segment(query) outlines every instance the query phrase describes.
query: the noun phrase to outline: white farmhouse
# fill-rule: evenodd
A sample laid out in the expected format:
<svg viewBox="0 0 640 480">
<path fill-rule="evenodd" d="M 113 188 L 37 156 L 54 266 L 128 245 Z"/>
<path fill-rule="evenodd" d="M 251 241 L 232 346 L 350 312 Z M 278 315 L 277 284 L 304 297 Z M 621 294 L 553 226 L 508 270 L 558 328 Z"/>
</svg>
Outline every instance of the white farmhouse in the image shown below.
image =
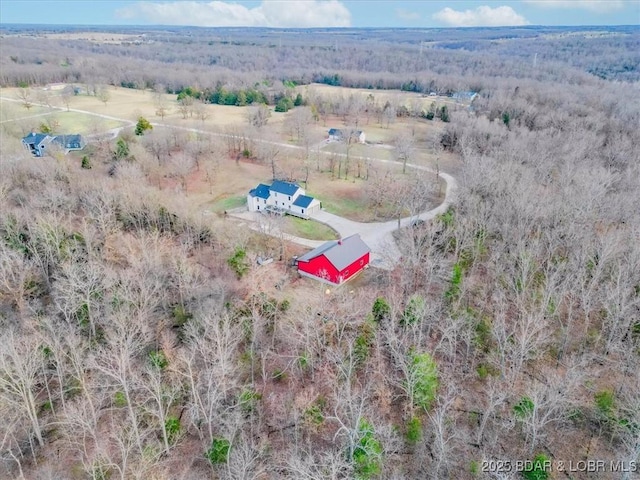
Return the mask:
<svg viewBox="0 0 640 480">
<path fill-rule="evenodd" d="M 305 191 L 298 184 L 282 181 L 274 181 L 271 186 L 260 184 L 249 192 L 247 198 L 248 211 L 278 211 L 305 218 L 320 210 L 321 204 L 318 200 L 312 197 L 305 195 Z"/>
</svg>

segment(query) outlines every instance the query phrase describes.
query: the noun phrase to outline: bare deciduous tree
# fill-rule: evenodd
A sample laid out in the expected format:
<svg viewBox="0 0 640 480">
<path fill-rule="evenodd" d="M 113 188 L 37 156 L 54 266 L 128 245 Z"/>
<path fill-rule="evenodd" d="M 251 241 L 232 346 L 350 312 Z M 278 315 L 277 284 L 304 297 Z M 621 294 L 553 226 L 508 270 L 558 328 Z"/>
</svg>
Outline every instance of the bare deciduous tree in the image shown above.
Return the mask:
<svg viewBox="0 0 640 480">
<path fill-rule="evenodd" d="M 108 88 L 107 86 L 102 86 L 97 90 L 96 95 L 99 100 L 104 103 L 105 107 L 111 98 L 111 93 Z"/>
<path fill-rule="evenodd" d="M 267 105 L 261 104 L 254 107 L 250 107 L 247 111 L 247 120 L 250 126 L 257 128 L 261 128 L 265 126 L 271 116 L 271 109 Z"/>
<path fill-rule="evenodd" d="M 415 147 L 415 139 L 413 135 L 409 132 L 404 131 L 397 135 L 394 141 L 395 147 L 396 156 L 397 160 L 402 162 L 403 166 L 403 173 L 406 173 L 407 162 L 411 162 Z"/>
<path fill-rule="evenodd" d="M 48 381 L 41 374 L 42 352 L 36 338 L 23 332 L 10 329 L 4 333 L 2 344 L 0 346 L 0 399 L 5 403 L 11 406 L 15 416 L 28 419 L 30 430 L 40 446 L 44 446 L 43 429 L 39 416 L 40 406 L 37 400 L 43 382 Z"/>
<path fill-rule="evenodd" d="M 17 93 L 17 97 L 21 102 L 24 108 L 28 110 L 33 106 L 32 93 L 30 88 L 20 88 Z"/>
</svg>

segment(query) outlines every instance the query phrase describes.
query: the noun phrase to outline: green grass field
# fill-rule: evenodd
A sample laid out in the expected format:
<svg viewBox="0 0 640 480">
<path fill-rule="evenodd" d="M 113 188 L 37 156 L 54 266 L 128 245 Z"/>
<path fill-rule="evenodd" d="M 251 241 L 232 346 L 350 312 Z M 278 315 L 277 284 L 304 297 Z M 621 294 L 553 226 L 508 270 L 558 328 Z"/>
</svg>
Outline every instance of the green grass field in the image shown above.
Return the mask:
<svg viewBox="0 0 640 480">
<path fill-rule="evenodd" d="M 323 208 L 327 210 L 330 213 L 354 220 L 363 221 L 363 215 L 368 209 L 366 202 L 361 199 L 347 198 L 343 198 L 323 195 L 317 196 L 314 197 L 317 198 L 322 202 Z"/>
<path fill-rule="evenodd" d="M 35 119 L 40 123 L 46 123 L 53 127 L 53 133 L 76 134 L 84 134 L 99 133 L 114 128 L 120 127 L 125 125 L 125 123 L 113 120 L 106 119 L 87 114 L 74 112 L 58 111 L 51 114 Z"/>
<path fill-rule="evenodd" d="M 32 117 L 38 115 L 51 112 L 51 109 L 45 107 L 33 106 L 29 109 L 27 109 L 21 104 L 0 99 L 0 121 L 13 121 L 25 119 L 28 117 Z"/>
<path fill-rule="evenodd" d="M 308 220 L 286 215 L 283 228 L 286 233 L 311 240 L 331 240 L 339 238 L 339 235 L 332 229 L 326 225 L 312 220 Z"/>
<path fill-rule="evenodd" d="M 230 196 L 214 201 L 209 208 L 212 211 L 219 213 L 226 211 L 246 205 L 246 196 L 242 195 L 237 196 Z"/>
</svg>

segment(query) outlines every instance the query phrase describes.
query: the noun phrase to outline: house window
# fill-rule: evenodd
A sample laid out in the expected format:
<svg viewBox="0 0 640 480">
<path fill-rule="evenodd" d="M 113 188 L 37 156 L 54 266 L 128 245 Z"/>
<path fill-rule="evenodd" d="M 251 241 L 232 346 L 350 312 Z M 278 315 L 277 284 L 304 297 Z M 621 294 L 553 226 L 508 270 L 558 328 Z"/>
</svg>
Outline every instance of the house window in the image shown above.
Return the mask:
<svg viewBox="0 0 640 480">
<path fill-rule="evenodd" d="M 361 267 L 364 263 L 364 261 L 362 258 L 360 261 L 360 265 Z"/>
<path fill-rule="evenodd" d="M 260 210 L 260 206 L 258 204 L 257 206 L 257 210 Z"/>
<path fill-rule="evenodd" d="M 288 200 L 290 201 L 291 200 L 291 196 L 288 196 Z"/>
<path fill-rule="evenodd" d="M 301 213 L 304 214 L 304 209 L 301 209 Z"/>
<path fill-rule="evenodd" d="M 265 199 L 263 199 L 264 204 L 266 204 L 267 200 Z"/>
</svg>

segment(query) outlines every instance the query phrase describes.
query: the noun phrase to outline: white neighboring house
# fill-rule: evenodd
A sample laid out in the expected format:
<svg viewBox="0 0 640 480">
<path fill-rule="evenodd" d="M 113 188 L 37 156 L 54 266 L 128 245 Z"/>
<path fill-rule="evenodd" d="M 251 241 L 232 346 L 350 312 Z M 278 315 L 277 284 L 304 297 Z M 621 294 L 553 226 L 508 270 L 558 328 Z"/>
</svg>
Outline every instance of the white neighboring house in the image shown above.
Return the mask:
<svg viewBox="0 0 640 480">
<path fill-rule="evenodd" d="M 247 198 L 248 211 L 263 211 L 276 208 L 287 213 L 305 218 L 320 210 L 321 204 L 318 200 L 312 197 L 305 195 L 305 191 L 298 184 L 282 181 L 274 181 L 271 186 L 260 184 L 249 192 Z"/>
</svg>

